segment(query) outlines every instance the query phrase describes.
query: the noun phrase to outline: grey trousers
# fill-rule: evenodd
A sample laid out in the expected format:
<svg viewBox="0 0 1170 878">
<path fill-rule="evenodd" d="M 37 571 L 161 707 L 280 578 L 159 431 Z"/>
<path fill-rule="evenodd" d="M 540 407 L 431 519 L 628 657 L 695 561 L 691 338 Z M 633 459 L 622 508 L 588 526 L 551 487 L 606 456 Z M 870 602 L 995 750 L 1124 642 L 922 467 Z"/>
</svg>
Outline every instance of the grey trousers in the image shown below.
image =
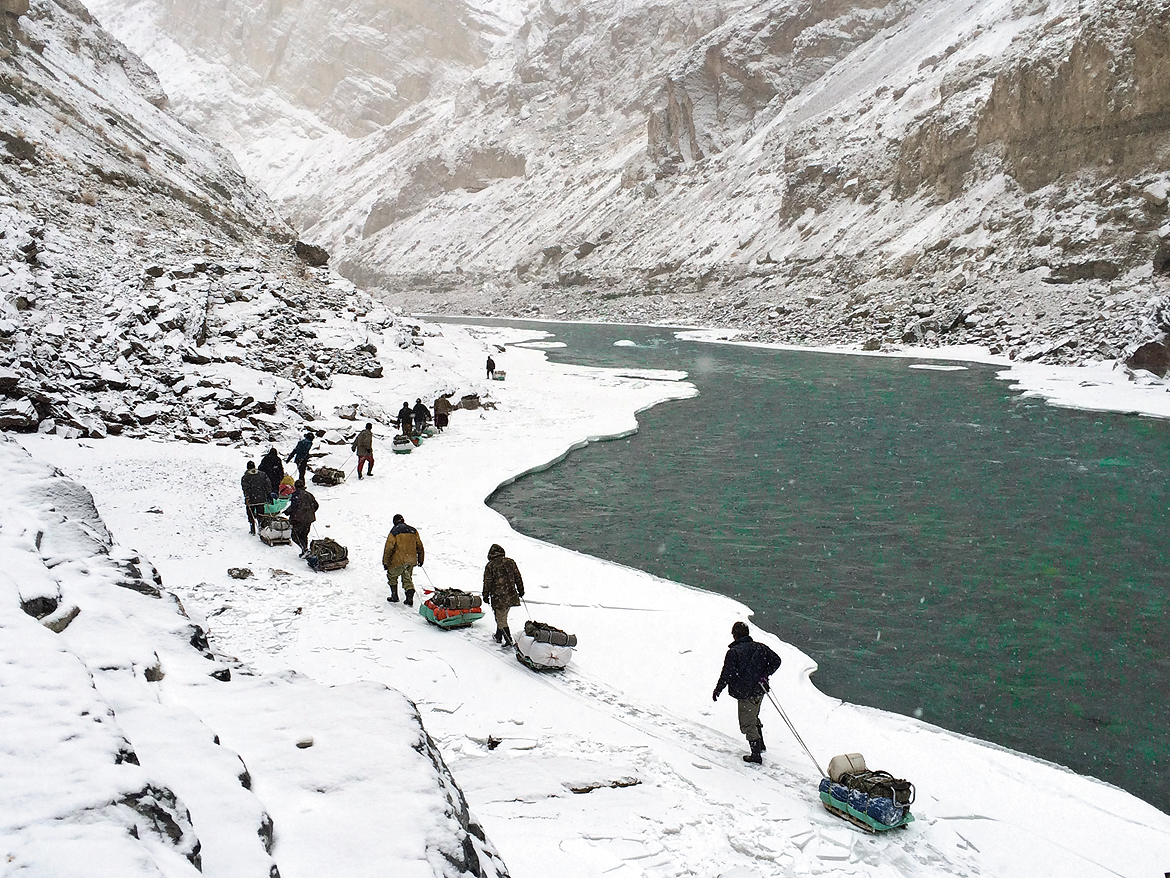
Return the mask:
<svg viewBox="0 0 1170 878">
<path fill-rule="evenodd" d="M 764 695 L 755 697 L 738 699 L 738 718 L 740 730 L 749 742 L 762 741 L 762 726 L 759 720 L 760 711 Z"/>
</svg>

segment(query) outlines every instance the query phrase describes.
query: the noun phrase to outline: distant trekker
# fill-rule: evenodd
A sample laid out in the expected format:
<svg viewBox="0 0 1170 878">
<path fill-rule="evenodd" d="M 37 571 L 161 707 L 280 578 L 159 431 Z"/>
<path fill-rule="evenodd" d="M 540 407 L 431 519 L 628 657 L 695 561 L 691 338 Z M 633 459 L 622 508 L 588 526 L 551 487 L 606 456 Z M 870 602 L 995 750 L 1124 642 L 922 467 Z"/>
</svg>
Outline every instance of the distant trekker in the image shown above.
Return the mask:
<svg viewBox="0 0 1170 878">
<path fill-rule="evenodd" d="M 363 477 L 362 470 L 364 463 L 367 467 L 367 475 L 372 475 L 372 469 L 374 464 L 372 423 L 366 423 L 364 430 L 358 433 L 351 446 L 352 451 L 357 455 L 357 476 L 360 481 Z"/>
<path fill-rule="evenodd" d="M 444 396 L 440 396 L 435 399 L 433 407 L 434 413 L 434 423 L 437 430 L 441 432 L 448 426 L 449 420 L 449 414 L 453 407 L 448 398 Z"/>
<path fill-rule="evenodd" d="M 279 452 L 273 447 L 264 455 L 257 468 L 267 476 L 270 484 L 270 491 L 275 493 L 279 490 L 285 475 Z"/>
<path fill-rule="evenodd" d="M 781 658 L 766 645 L 753 641 L 746 623 L 738 620 L 732 627 L 733 640 L 727 651 L 721 675 L 712 695 L 713 701 L 717 701 L 725 686 L 738 703 L 738 719 L 740 731 L 746 736 L 752 753 L 743 756 L 744 761 L 756 764 L 762 763 L 762 752 L 766 751 L 759 714 L 762 701 L 769 688 L 768 679 L 781 665 Z"/>
<path fill-rule="evenodd" d="M 258 516 L 262 513 L 264 505 L 270 500 L 271 486 L 266 474 L 258 470 L 254 461 L 248 461 L 245 474 L 241 478 L 241 482 L 251 534 L 255 535 Z"/>
<path fill-rule="evenodd" d="M 496 364 L 490 353 L 487 358 L 486 365 L 487 379 L 490 380 L 494 379 L 496 368 Z"/>
<path fill-rule="evenodd" d="M 314 437 L 313 431 L 306 431 L 303 437 L 289 454 L 284 462 L 295 461 L 298 469 L 298 478 L 302 481 L 304 480 Z"/>
<path fill-rule="evenodd" d="M 387 578 L 391 593 L 387 600 L 391 603 L 399 602 L 398 583 L 400 577 L 404 590 L 404 606 L 413 606 L 414 589 L 412 572 L 415 566 L 423 566 L 425 556 L 423 544 L 417 530 L 405 522 L 403 514 L 394 514 L 393 519 L 393 526 L 385 542 L 382 563 L 387 572 Z"/>
<path fill-rule="evenodd" d="M 421 433 L 431 418 L 430 412 L 427 406 L 422 402 L 421 398 L 417 398 L 416 403 L 412 410 L 413 416 L 414 426 L 416 433 Z"/>
<path fill-rule="evenodd" d="M 301 558 L 308 554 L 309 532 L 315 520 L 319 505 L 313 494 L 307 490 L 303 479 L 298 479 L 295 484 L 295 490 L 291 498 L 287 511 L 291 527 L 291 538 L 301 549 Z"/>
<path fill-rule="evenodd" d="M 491 605 L 495 616 L 497 627 L 494 637 L 496 642 L 508 647 L 513 643 L 507 619 L 510 608 L 519 606 L 524 595 L 524 584 L 519 570 L 514 560 L 506 557 L 504 549 L 497 544 L 493 544 L 488 551 L 488 562 L 484 570 L 482 599 Z"/>
<path fill-rule="evenodd" d="M 403 435 L 410 436 L 412 432 L 413 417 L 413 413 L 409 403 L 404 401 L 402 408 L 399 410 L 396 421 L 398 428 Z"/>
</svg>

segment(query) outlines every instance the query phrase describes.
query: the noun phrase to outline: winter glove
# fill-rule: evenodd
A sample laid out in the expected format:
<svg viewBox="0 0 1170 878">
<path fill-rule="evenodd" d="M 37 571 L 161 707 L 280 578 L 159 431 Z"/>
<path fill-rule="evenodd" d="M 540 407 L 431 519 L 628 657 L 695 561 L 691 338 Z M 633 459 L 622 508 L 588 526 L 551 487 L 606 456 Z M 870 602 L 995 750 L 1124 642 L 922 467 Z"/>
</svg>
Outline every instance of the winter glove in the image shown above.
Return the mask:
<svg viewBox="0 0 1170 878">
<path fill-rule="evenodd" d="M 522 585 L 517 588 L 518 596 L 523 599 L 525 593 L 523 585 Z"/>
<path fill-rule="evenodd" d="M 721 694 L 721 690 L 717 687 L 712 694 L 712 698 L 713 702 L 716 702 Z"/>
</svg>

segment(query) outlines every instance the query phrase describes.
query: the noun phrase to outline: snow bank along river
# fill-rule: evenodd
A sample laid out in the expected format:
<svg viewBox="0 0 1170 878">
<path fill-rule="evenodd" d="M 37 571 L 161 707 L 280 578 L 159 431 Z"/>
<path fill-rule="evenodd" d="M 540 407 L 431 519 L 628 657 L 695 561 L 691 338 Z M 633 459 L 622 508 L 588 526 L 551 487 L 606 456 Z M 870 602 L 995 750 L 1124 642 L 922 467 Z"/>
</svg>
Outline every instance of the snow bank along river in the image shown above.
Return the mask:
<svg viewBox="0 0 1170 878">
<path fill-rule="evenodd" d="M 267 548 L 248 535 L 238 487 L 244 461 L 266 450 L 115 439 L 79 442 L 44 436 L 21 437 L 26 448 L 86 484 L 117 541 L 146 552 L 192 614 L 203 616 L 216 647 L 267 673 L 293 669 L 321 684 L 386 683 L 412 698 L 475 813 L 515 878 L 554 874 L 586 878 L 702 876 L 740 878 L 825 874 L 891 876 L 1146 875 L 1165 871 L 1170 847 L 1170 817 L 1122 790 L 1009 750 L 985 744 L 919 720 L 840 702 L 810 686 L 808 656 L 765 631 L 760 634 L 785 660 L 773 683 L 793 719 L 819 758 L 853 750 L 918 784 L 917 823 L 894 835 L 866 837 L 825 812 L 816 798 L 816 772 L 770 714 L 765 717 L 770 747 L 763 767 L 745 766 L 732 703 L 709 701 L 732 623 L 751 611 L 737 601 L 516 534 L 483 500 L 504 480 L 553 461 L 581 441 L 635 430 L 635 412 L 695 393 L 682 375 L 552 364 L 540 350 L 511 349 L 496 360 L 509 378 L 490 387 L 496 410 L 453 413 L 450 432 L 402 457 L 388 454 L 389 430 L 376 430 L 376 477 L 314 490 L 321 503 L 317 533 L 335 537 L 352 550 L 348 569 L 314 575 L 289 547 Z M 428 550 L 418 583 L 478 588 L 488 545 L 499 541 L 521 565 L 533 613 L 578 635 L 581 645 L 569 674 L 536 676 L 492 643 L 490 624 L 459 632 L 441 632 L 401 606 L 387 605 L 380 549 L 395 511 L 419 528 Z M 395 839 L 396 778 L 372 765 L 364 775 L 362 753 L 345 754 L 354 776 L 337 785 L 382 783 L 382 832 L 335 834 L 327 826 L 366 825 L 369 810 L 329 814 L 326 827 L 302 818 L 300 798 L 263 803 L 276 818 L 273 854 L 284 878 L 421 874 L 417 854 L 374 855 Z M 335 408 L 358 400 L 390 411 L 443 385 L 481 386 L 488 345 L 521 339 L 516 330 L 446 328 L 420 351 L 379 344 L 386 379 L 337 378 L 331 390 L 306 390 L 306 400 L 324 414 L 318 425 L 352 431 L 355 424 L 330 417 Z M 335 716 L 301 716 L 295 733 L 312 735 L 322 753 L 346 746 Z M 193 375 L 228 378 L 237 387 L 272 378 L 227 364 L 188 367 Z M 277 790 L 284 767 L 274 760 L 265 777 L 252 765 L 254 790 Z M 336 445 L 319 462 L 347 465 L 348 446 Z M 255 577 L 232 580 L 228 567 L 250 567 Z M 300 751 L 291 746 L 272 757 L 291 762 Z"/>
<path fill-rule="evenodd" d="M 525 477 L 497 491 L 490 502 L 521 532 L 737 598 L 755 610 L 757 623 L 808 653 L 819 665 L 813 681 L 829 695 L 913 716 L 1052 760 L 1119 785 L 1170 811 L 1170 666 L 1165 659 L 1170 637 L 1170 531 L 1165 526 L 1170 422 L 1061 409 L 1010 392 L 993 367 L 680 342 L 669 329 L 594 325 L 549 325 L 561 347 L 548 352 L 557 361 L 686 370 L 701 394 L 642 413 L 638 434 L 581 449 L 554 467 Z"/>
</svg>

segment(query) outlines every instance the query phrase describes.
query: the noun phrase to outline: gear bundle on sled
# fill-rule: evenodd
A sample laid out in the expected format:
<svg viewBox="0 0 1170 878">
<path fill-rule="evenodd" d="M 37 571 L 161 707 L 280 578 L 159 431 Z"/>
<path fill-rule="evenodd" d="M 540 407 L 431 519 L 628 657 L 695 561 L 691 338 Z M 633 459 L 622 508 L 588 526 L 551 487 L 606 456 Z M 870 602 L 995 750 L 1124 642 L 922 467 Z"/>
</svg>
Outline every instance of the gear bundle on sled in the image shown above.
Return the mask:
<svg viewBox="0 0 1170 878">
<path fill-rule="evenodd" d="M 577 641 L 576 635 L 569 634 L 548 624 L 529 620 L 524 623 L 523 633 L 516 636 L 514 644 L 517 660 L 531 669 L 538 671 L 552 671 L 564 669 L 571 660 Z"/>
<path fill-rule="evenodd" d="M 417 443 L 404 434 L 397 434 L 392 441 L 392 449 L 393 453 L 403 454 L 411 452 Z"/>
<path fill-rule="evenodd" d="M 291 524 L 288 518 L 280 514 L 268 514 L 262 513 L 257 516 L 259 538 L 268 546 L 281 545 L 291 544 Z"/>
<path fill-rule="evenodd" d="M 887 772 L 868 770 L 863 756 L 858 753 L 837 755 L 829 762 L 829 776 L 821 779 L 819 790 L 820 798 L 826 809 L 866 831 L 874 833 L 905 826 L 914 820 L 909 807 L 914 802 L 915 792 L 913 784 L 906 780 L 896 778 Z"/>
<path fill-rule="evenodd" d="M 326 466 L 321 466 L 313 473 L 312 482 L 317 485 L 328 486 L 335 486 L 342 483 L 346 478 L 344 470 Z"/>
<path fill-rule="evenodd" d="M 345 568 L 348 564 L 348 549 L 329 537 L 310 541 L 309 552 L 305 559 L 309 566 L 315 570 L 322 571 L 328 571 Z"/>
<path fill-rule="evenodd" d="M 446 629 L 466 627 L 483 617 L 481 596 L 457 589 L 437 589 L 419 608 L 419 614 L 433 624 Z"/>
</svg>

